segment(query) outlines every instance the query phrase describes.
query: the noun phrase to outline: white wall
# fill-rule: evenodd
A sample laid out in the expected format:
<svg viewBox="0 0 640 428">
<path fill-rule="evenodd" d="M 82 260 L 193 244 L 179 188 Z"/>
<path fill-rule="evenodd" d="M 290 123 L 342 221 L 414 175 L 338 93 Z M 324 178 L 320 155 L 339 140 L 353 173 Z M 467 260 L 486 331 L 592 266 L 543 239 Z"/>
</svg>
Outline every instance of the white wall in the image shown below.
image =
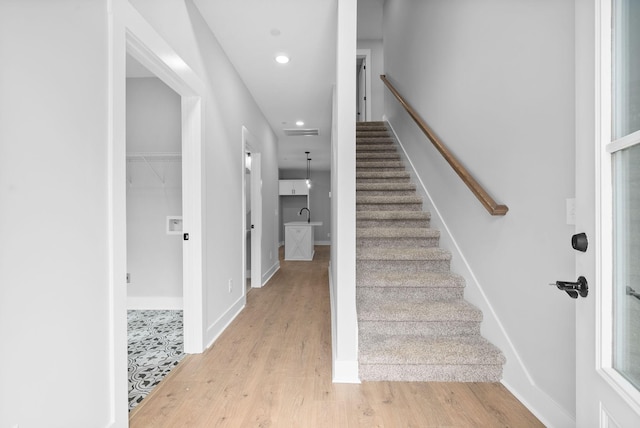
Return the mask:
<svg viewBox="0 0 640 428">
<path fill-rule="evenodd" d="M 574 279 L 574 253 L 569 244 L 574 228 L 565 224 L 565 199 L 574 196 L 574 19 L 573 2 L 569 0 L 511 2 L 504 0 L 405 1 L 389 0 L 385 3 L 384 44 L 386 74 L 390 80 L 498 202 L 507 204 L 510 210 L 505 217 L 491 217 L 388 93 L 384 104 L 386 113 L 470 267 L 466 297 L 483 308 L 486 317 L 482 332 L 501 347 L 508 358 L 503 381 L 546 423 L 558 426 L 574 425 L 575 393 L 575 302 L 548 284 L 560 278 Z M 466 272 L 462 259 L 453 259 L 453 269 Z"/>
<path fill-rule="evenodd" d="M 329 195 L 331 188 L 331 176 L 330 171 L 313 171 L 310 173 L 312 184 L 308 198 L 309 207 L 312 221 L 320 221 L 324 225 L 315 227 L 314 234 L 315 243 L 318 245 L 324 245 L 330 242 L 331 222 L 331 199 Z M 306 218 L 306 211 L 301 218 L 297 215 L 300 209 L 307 204 L 305 196 L 280 196 L 281 211 L 280 232 L 279 239 L 282 244 L 284 241 L 284 223 L 291 221 L 299 221 Z M 280 179 L 298 179 L 306 177 L 306 170 L 280 170 Z"/>
<path fill-rule="evenodd" d="M 0 344 L 0 426 L 26 428 L 48 426 L 71 427 L 108 426 L 112 417 L 109 351 L 108 246 L 108 176 L 106 155 L 108 136 L 107 2 L 103 0 L 67 0 L 52 2 L 22 0 L 0 2 L 0 119 Z"/>
<path fill-rule="evenodd" d="M 183 245 L 182 234 L 166 234 L 166 217 L 182 215 L 182 166 L 180 157 L 153 158 L 142 159 L 129 157 L 127 164 L 127 270 L 132 281 L 127 285 L 127 307 L 131 309 L 182 309 L 182 299 Z M 158 78 L 128 78 L 126 115 L 127 137 L 127 152 L 140 154 L 167 153 L 181 153 L 181 97 Z"/>
<path fill-rule="evenodd" d="M 258 140 L 252 142 L 252 151 L 261 153 L 262 159 L 263 228 L 262 245 L 263 258 L 271 255 L 272 259 L 261 264 L 264 273 L 277 261 L 277 239 L 278 235 L 276 219 L 278 191 L 278 176 L 276 154 L 276 138 L 263 115 L 195 6 L 190 1 L 176 0 L 166 0 L 161 8 L 152 0 L 136 0 L 131 2 L 134 6 L 197 74 L 206 86 L 206 96 L 204 100 L 205 194 L 205 300 L 204 304 L 206 329 L 205 343 L 210 343 L 222 330 L 244 304 L 245 299 L 242 284 L 244 269 L 242 262 L 242 247 L 245 236 L 242 205 L 242 185 L 244 154 L 242 131 L 243 124 Z M 229 293 L 228 280 L 238 285 Z"/>
<path fill-rule="evenodd" d="M 124 103 L 124 34 L 109 34 L 111 18 L 122 11 L 122 1 L 90 0 L 62 0 L 54 2 L 22 0 L 0 2 L 0 93 L 0 237 L 0 340 L 4 346 L 0 358 L 0 427 L 31 427 L 50 426 L 83 427 L 126 426 L 126 354 L 114 354 L 113 349 L 124 350 L 124 313 L 114 310 L 113 296 L 124 301 L 124 277 L 112 278 L 114 259 L 124 255 L 110 253 L 111 249 L 124 247 L 117 236 L 112 240 L 110 192 L 123 193 L 125 189 L 110 189 L 109 142 L 114 138 L 124 138 L 123 117 L 112 118 L 110 106 Z M 242 124 L 259 138 L 263 162 L 263 196 L 265 224 L 262 243 L 277 249 L 277 171 L 274 133 L 190 1 L 168 0 L 159 9 L 154 1 L 135 1 L 137 6 L 206 84 L 205 110 L 206 230 L 205 312 L 207 332 L 206 342 L 216 336 L 243 302 L 241 285 L 231 293 L 225 290 L 229 277 L 240 285 L 242 276 Z M 91 394 L 82 394 L 87 386 L 85 373 L 91 373 Z"/>
</svg>

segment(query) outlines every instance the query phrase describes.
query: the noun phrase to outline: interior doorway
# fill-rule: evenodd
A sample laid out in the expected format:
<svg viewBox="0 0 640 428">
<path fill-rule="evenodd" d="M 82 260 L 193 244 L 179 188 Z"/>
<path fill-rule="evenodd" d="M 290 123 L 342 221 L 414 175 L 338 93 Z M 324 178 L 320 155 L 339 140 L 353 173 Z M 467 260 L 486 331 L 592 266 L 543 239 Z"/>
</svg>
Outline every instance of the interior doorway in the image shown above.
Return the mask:
<svg viewBox="0 0 640 428">
<path fill-rule="evenodd" d="M 254 149 L 258 146 L 257 141 L 247 128 L 243 127 L 242 131 L 243 141 L 243 191 L 244 219 L 243 236 L 244 274 L 245 292 L 251 288 L 260 288 L 262 284 L 262 253 L 261 249 L 262 241 L 262 229 L 261 154 Z"/>
<path fill-rule="evenodd" d="M 126 165 L 127 187 L 126 195 L 127 273 L 127 322 L 128 392 L 129 412 L 133 411 L 161 381 L 184 358 L 183 297 L 182 166 L 181 96 L 173 90 L 133 58 L 127 54 L 126 113 Z"/>
<path fill-rule="evenodd" d="M 181 64 L 177 55 L 169 65 L 161 57 L 157 40 L 146 45 L 140 37 L 126 36 L 126 53 L 133 58 L 180 96 L 180 133 L 182 210 L 181 228 L 176 227 L 175 231 L 178 239 L 182 239 L 182 299 L 184 339 L 184 353 L 201 353 L 204 349 L 203 294 L 203 260 L 202 196 L 202 110 L 200 92 L 201 83 L 190 72 L 189 68 Z"/>
<path fill-rule="evenodd" d="M 367 121 L 371 121 L 371 68 L 369 65 L 371 62 L 371 49 L 358 49 L 356 56 L 356 122 Z"/>
</svg>

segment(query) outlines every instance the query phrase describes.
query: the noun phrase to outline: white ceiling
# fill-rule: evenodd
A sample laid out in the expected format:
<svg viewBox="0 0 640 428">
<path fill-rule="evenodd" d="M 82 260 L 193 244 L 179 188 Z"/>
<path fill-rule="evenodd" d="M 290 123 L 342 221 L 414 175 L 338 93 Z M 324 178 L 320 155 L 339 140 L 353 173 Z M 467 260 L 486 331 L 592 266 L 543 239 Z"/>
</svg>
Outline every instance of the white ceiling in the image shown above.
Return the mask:
<svg viewBox="0 0 640 428">
<path fill-rule="evenodd" d="M 310 152 L 312 169 L 330 169 L 330 147 L 332 88 L 335 81 L 335 60 L 337 0 L 193 0 L 260 107 L 278 138 L 278 160 L 280 169 L 306 169 L 306 151 Z M 286 137 L 282 129 L 298 128 L 295 123 L 301 119 L 305 124 L 301 128 L 317 128 L 320 136 Z M 275 56 L 282 53 L 290 56 L 290 62 L 284 65 L 276 63 Z"/>
<path fill-rule="evenodd" d="M 332 103 L 332 92 L 335 79 L 337 0 L 193 0 L 199 10 L 266 117 L 278 139 L 278 160 L 280 169 L 306 169 L 306 151 L 311 152 L 311 169 L 316 170 L 328 170 L 330 166 L 330 142 Z M 360 0 L 358 6 L 358 39 L 382 39 L 382 5 L 385 0 Z M 283 130 L 293 128 L 317 128 L 320 136 L 291 137 L 284 134 Z M 128 58 L 128 76 L 144 76 L 144 71 L 137 68 L 132 58 Z M 285 65 L 276 63 L 275 58 L 279 54 L 286 54 L 292 59 Z M 305 121 L 304 127 L 295 126 L 298 120 Z"/>
</svg>

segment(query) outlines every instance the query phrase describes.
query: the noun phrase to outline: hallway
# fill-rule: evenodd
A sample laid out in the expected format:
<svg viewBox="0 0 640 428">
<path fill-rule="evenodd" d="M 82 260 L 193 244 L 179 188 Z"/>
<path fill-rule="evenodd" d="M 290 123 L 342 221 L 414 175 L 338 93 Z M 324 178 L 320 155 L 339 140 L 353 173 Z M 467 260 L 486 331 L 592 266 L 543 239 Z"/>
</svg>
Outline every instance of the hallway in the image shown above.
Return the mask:
<svg viewBox="0 0 640 428">
<path fill-rule="evenodd" d="M 539 421 L 500 384 L 480 383 L 465 384 L 458 383 L 367 382 L 360 384 L 331 384 L 331 333 L 328 276 L 329 246 L 317 246 L 314 262 L 287 262 L 281 259 L 281 269 L 264 288 L 252 290 L 247 297 L 247 306 L 211 347 L 202 354 L 186 356 L 180 364 L 131 414 L 130 427 L 385 427 L 464 426 L 475 427 L 520 426 L 542 426 Z"/>
</svg>

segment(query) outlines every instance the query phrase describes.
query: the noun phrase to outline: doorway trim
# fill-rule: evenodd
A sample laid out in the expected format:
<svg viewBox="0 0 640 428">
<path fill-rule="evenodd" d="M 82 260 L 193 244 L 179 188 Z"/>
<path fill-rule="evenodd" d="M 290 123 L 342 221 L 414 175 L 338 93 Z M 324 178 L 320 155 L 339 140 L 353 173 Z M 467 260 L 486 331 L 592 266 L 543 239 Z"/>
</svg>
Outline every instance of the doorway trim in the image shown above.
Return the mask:
<svg viewBox="0 0 640 428">
<path fill-rule="evenodd" d="M 371 95 L 371 49 L 357 49 L 356 54 L 356 59 L 364 59 L 365 63 L 365 76 L 366 80 L 365 85 L 365 98 L 365 121 L 371 121 L 372 114 L 371 113 L 371 102 L 372 104 Z"/>
<path fill-rule="evenodd" d="M 202 149 L 203 127 L 202 122 L 203 108 L 202 103 L 203 85 L 201 81 L 179 56 L 136 11 L 129 10 L 127 14 L 126 29 L 126 51 L 181 96 L 182 124 L 182 158 L 183 218 L 184 232 L 189 234 L 188 244 L 183 246 L 183 295 L 184 327 L 184 353 L 200 353 L 204 350 L 203 275 L 203 221 L 202 204 L 203 184 Z"/>
<path fill-rule="evenodd" d="M 251 224 L 255 226 L 251 231 L 251 288 L 262 288 L 262 282 L 262 206 L 261 153 L 255 150 L 257 143 L 255 136 L 244 126 L 242 128 L 242 156 L 243 162 L 247 153 L 251 153 L 251 172 L 250 176 L 251 200 Z M 243 223 L 243 267 L 246 267 L 246 230 L 248 229 L 245 216 Z M 246 212 L 246 176 L 243 163 L 242 187 L 243 191 L 243 212 Z M 243 283 L 246 284 L 246 269 L 243 269 Z"/>
<path fill-rule="evenodd" d="M 185 229 L 191 236 L 183 252 L 184 348 L 186 353 L 201 353 L 204 349 L 204 336 L 203 239 L 204 234 L 202 197 L 203 193 L 204 173 L 202 166 L 203 152 L 203 97 L 206 89 L 198 76 L 127 1 L 113 1 L 110 5 L 109 38 L 109 127 L 107 161 L 109 174 L 108 205 L 109 261 L 107 268 L 109 279 L 110 333 L 109 348 L 110 384 L 110 426 L 127 426 L 128 416 L 127 379 L 126 264 L 126 73 L 125 69 L 127 52 L 182 97 L 183 217 Z"/>
</svg>

